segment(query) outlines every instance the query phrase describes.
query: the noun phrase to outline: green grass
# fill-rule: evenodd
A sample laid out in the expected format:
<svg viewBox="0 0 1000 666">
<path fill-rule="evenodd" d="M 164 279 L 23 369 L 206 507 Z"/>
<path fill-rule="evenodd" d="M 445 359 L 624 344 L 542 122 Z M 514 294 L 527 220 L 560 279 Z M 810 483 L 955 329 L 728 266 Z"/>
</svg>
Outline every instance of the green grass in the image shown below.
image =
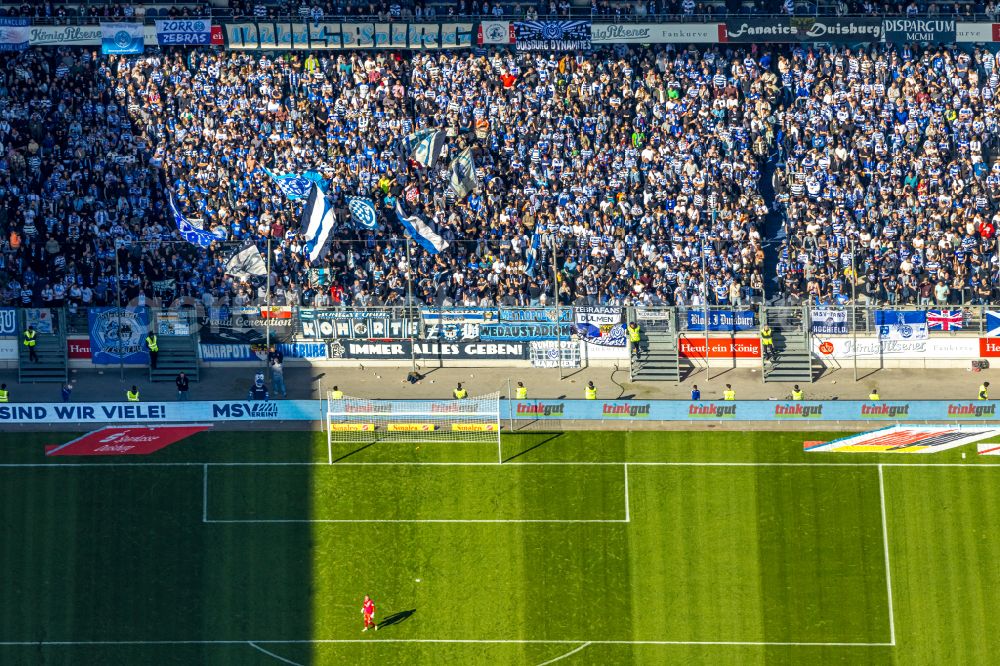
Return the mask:
<svg viewBox="0 0 1000 666">
<path fill-rule="evenodd" d="M 0 436 L 0 462 L 35 467 L 0 467 L 0 509 L 4 530 L 0 553 L 0 664 L 282 664 L 249 644 L 253 641 L 292 664 L 540 664 L 594 641 L 558 664 L 858 664 L 991 663 L 1000 650 L 996 611 L 1000 587 L 1000 468 L 974 469 L 990 462 L 955 451 L 926 455 L 805 454 L 802 440 L 833 438 L 834 433 L 708 432 L 561 433 L 513 435 L 504 440 L 509 465 L 267 465 L 258 463 L 326 461 L 326 440 L 312 433 L 210 433 L 144 458 L 45 459 L 42 446 L 69 436 L 36 433 Z M 378 445 L 354 451 L 343 445 L 335 452 L 345 462 L 489 462 L 496 453 L 481 445 Z M 364 635 L 360 631 L 360 601 L 365 592 L 375 597 L 382 618 L 399 613 L 400 621 Z M 883 470 L 896 645 L 891 645 L 879 470 L 873 463 L 894 463 Z M 956 463 L 950 467 L 910 466 L 929 462 Z M 416 642 L 441 639 L 495 643 Z M 645 462 L 696 463 L 667 466 L 637 464 Z M 542 462 L 610 464 L 533 465 Z"/>
</svg>

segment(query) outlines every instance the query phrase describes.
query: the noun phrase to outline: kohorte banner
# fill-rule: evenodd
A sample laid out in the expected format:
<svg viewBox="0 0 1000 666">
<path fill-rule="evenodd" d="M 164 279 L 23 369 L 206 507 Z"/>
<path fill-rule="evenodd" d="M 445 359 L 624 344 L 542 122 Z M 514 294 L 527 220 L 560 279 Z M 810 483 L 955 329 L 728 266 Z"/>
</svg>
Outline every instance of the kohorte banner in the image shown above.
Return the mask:
<svg viewBox="0 0 1000 666">
<path fill-rule="evenodd" d="M 719 41 L 733 43 L 776 43 L 821 42 L 845 44 L 879 42 L 883 39 L 883 23 L 881 19 L 870 18 L 824 17 L 774 17 L 757 19 L 731 19 L 720 25 Z"/>
<path fill-rule="evenodd" d="M 336 310 L 310 309 L 300 309 L 299 315 L 302 326 L 302 337 L 309 340 L 362 339 L 374 339 L 378 340 L 401 339 L 419 335 L 420 321 L 403 318 L 401 310 L 383 309 L 362 310 L 358 309 Z"/>
<path fill-rule="evenodd" d="M 223 25 L 227 48 L 234 50 L 330 50 L 353 49 L 398 49 L 427 50 L 471 48 L 473 37 L 473 23 L 369 23 L 295 22 L 253 22 L 228 23 Z"/>
<path fill-rule="evenodd" d="M 703 43 L 719 43 L 719 23 L 689 23 L 640 24 L 622 23 L 594 23 L 591 28 L 592 44 L 597 45 L 614 44 Z"/>
</svg>

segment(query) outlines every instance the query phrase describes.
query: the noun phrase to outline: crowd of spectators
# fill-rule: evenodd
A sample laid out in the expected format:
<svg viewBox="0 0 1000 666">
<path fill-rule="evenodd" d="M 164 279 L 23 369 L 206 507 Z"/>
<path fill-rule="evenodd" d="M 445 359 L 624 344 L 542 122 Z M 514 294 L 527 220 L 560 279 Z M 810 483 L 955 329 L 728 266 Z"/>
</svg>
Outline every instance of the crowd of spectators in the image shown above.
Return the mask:
<svg viewBox="0 0 1000 666">
<path fill-rule="evenodd" d="M 353 52 L 268 54 L 214 50 L 151 52 L 141 56 L 105 57 L 80 49 L 35 50 L 0 56 L 0 302 L 27 306 L 108 304 L 115 300 L 192 298 L 209 306 L 254 303 L 266 289 L 223 274 L 225 259 L 247 238 L 270 250 L 272 305 L 401 305 L 413 301 L 444 306 L 574 304 L 742 305 L 763 300 L 766 282 L 764 220 L 783 220 L 786 233 L 776 265 L 780 294 L 791 302 L 842 303 L 855 293 L 874 302 L 943 304 L 989 298 L 996 276 L 994 193 L 1000 184 L 1000 168 L 991 167 L 1000 69 L 991 55 L 934 49 L 920 51 L 879 46 L 873 49 L 624 48 L 582 54 Z M 302 200 L 290 201 L 264 171 L 323 174 L 340 222 L 324 260 L 311 265 L 299 228 Z M 439 224 L 451 247 L 435 256 L 407 243 L 393 211 L 396 201 Z M 427 169 L 406 156 L 401 139 L 422 128 L 440 128 L 448 137 L 436 167 Z M 481 187 L 463 200 L 449 186 L 448 163 L 465 148 L 472 148 Z M 182 212 L 221 239 L 207 250 L 182 241 L 165 202 L 172 190 Z M 346 196 L 372 197 L 379 211 L 380 230 L 362 231 L 351 225 Z"/>
<path fill-rule="evenodd" d="M 777 271 L 783 291 L 790 299 L 824 303 L 843 302 L 859 291 L 871 302 L 881 304 L 914 303 L 939 306 L 987 302 L 997 281 L 996 229 L 1000 219 L 995 200 L 1000 189 L 1000 163 L 996 162 L 1000 68 L 992 53 L 930 48 L 922 51 L 878 47 L 870 50 L 842 49 L 795 52 L 777 61 L 785 105 L 779 149 L 784 162 L 775 179 L 778 206 L 783 213 L 788 236 Z"/>
</svg>

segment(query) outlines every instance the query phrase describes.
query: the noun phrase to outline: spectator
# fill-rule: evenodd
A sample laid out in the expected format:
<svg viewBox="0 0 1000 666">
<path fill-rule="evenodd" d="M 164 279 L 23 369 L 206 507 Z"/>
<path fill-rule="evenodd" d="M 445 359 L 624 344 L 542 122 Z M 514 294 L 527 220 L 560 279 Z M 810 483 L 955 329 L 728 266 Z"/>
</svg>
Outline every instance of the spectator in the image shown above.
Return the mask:
<svg viewBox="0 0 1000 666">
<path fill-rule="evenodd" d="M 175 377 L 175 383 L 177 391 L 177 399 L 180 401 L 187 401 L 189 396 L 189 379 L 185 373 L 182 371 Z"/>
</svg>

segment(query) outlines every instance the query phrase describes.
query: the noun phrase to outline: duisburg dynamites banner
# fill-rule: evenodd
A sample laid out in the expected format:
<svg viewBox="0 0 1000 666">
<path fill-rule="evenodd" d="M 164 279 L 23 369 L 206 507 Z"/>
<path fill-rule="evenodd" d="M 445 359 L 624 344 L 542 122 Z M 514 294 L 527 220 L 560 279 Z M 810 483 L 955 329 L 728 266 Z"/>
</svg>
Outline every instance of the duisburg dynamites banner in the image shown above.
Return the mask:
<svg viewBox="0 0 1000 666">
<path fill-rule="evenodd" d="M 523 51 L 541 50 L 546 51 L 561 51 L 590 50 L 592 37 L 591 30 L 591 22 L 584 20 L 559 20 L 555 21 L 523 21 L 514 23 L 516 39 L 516 50 Z"/>
</svg>

